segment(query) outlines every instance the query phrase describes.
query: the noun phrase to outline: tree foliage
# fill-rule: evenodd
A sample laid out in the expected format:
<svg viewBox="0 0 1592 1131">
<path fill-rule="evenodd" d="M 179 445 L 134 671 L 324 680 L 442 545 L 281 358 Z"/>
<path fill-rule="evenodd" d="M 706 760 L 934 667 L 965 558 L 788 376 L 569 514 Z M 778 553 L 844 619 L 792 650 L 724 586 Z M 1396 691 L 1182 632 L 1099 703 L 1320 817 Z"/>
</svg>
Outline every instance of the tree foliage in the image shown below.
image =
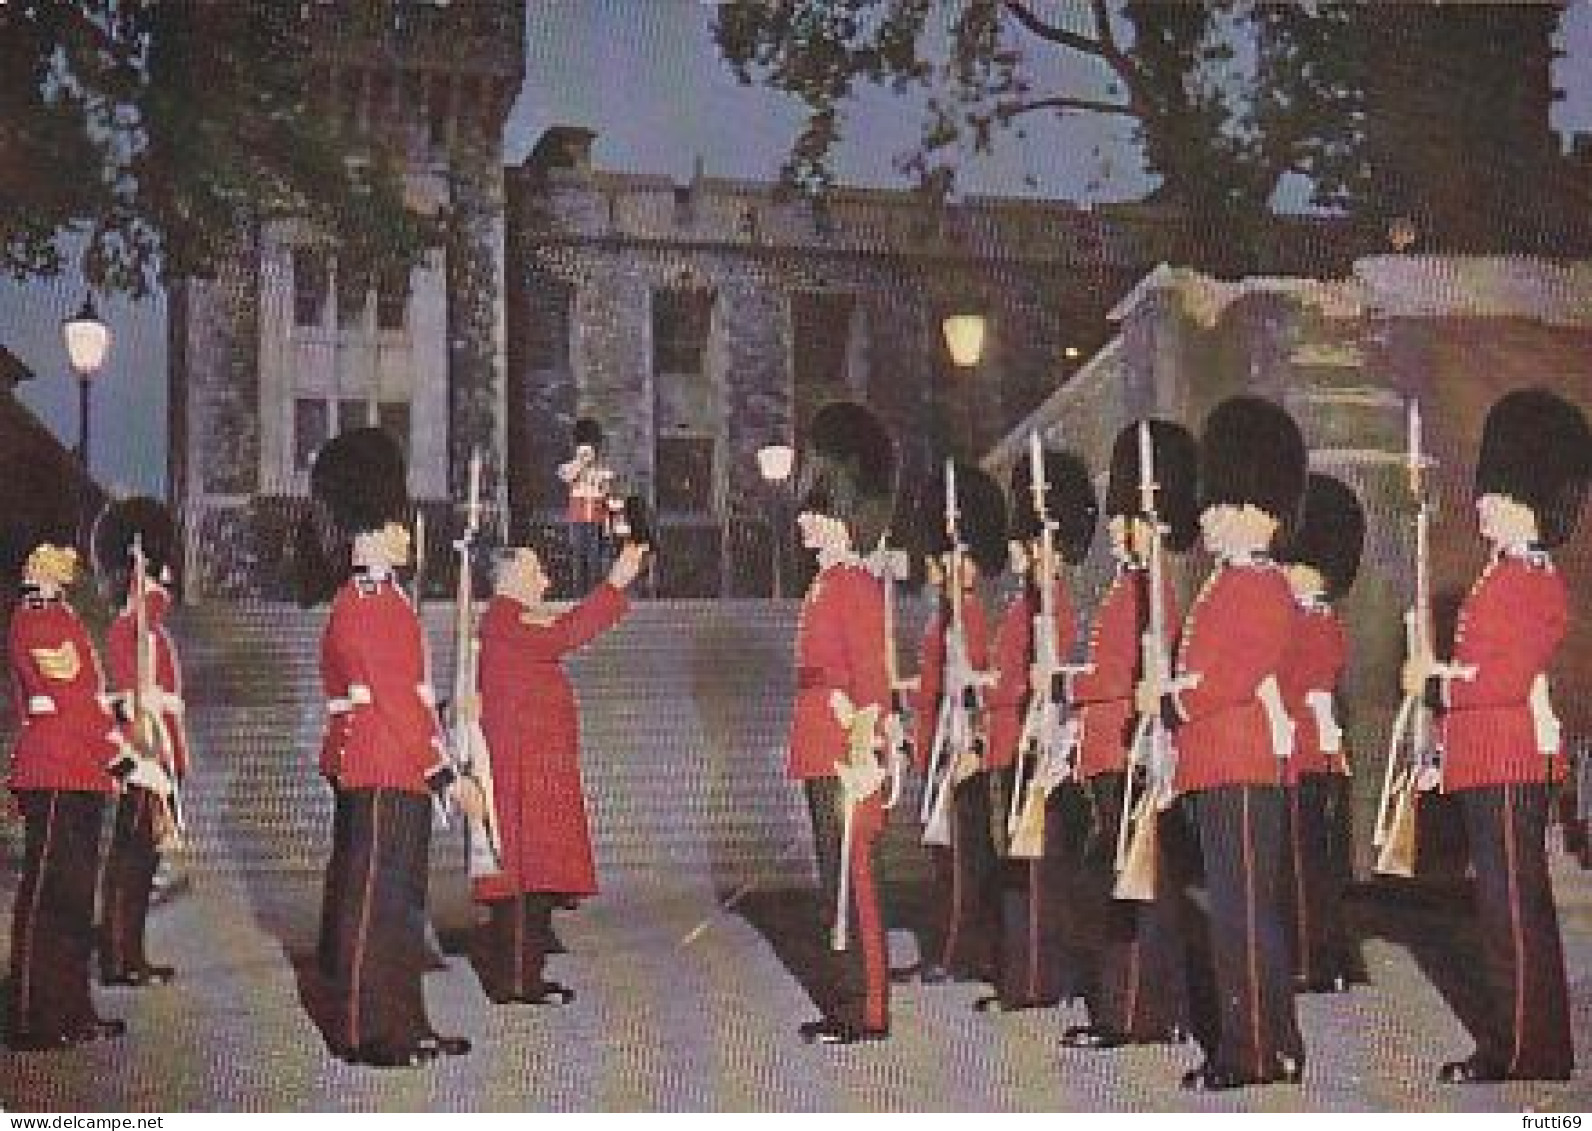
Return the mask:
<svg viewBox="0 0 1592 1131">
<path fill-rule="evenodd" d="M 353 163 L 332 119 L 311 101 L 308 5 L 277 0 L 13 0 L 0 6 L 0 267 L 14 276 L 51 275 L 63 269 L 63 236 L 83 235 L 82 269 L 93 286 L 142 294 L 157 280 L 209 275 L 227 258 L 236 239 L 262 221 L 291 216 L 307 218 L 357 257 L 411 259 L 436 238 L 429 221 L 406 206 L 395 161 L 378 149 Z"/>
<path fill-rule="evenodd" d="M 1160 177 L 1159 197 L 1200 212 L 1234 215 L 1264 211 L 1281 178 L 1290 171 L 1311 176 L 1320 203 L 1342 203 L 1353 181 L 1363 87 L 1356 79 L 1356 55 L 1339 51 L 1370 10 L 1362 2 L 1267 3 L 1250 0 L 738 0 L 721 7 L 714 34 L 722 56 L 742 81 L 770 86 L 801 99 L 808 113 L 783 170 L 787 181 L 804 192 L 822 192 L 832 181 L 831 159 L 848 101 L 866 84 L 920 96 L 925 109 L 917 148 L 897 158 L 898 166 L 938 193 L 950 188 L 960 159 L 990 150 L 998 132 L 1039 114 L 1100 114 L 1132 122 L 1147 171 Z"/>
</svg>

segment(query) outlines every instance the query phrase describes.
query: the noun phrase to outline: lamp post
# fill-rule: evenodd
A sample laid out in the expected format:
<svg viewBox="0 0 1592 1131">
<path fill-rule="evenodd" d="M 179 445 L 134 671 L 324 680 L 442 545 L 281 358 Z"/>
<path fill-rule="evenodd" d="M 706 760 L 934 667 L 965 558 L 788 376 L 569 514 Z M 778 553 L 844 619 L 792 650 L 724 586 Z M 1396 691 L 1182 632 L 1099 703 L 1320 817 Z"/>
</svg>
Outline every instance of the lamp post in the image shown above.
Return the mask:
<svg viewBox="0 0 1592 1131">
<path fill-rule="evenodd" d="M 770 487 L 776 499 L 772 523 L 773 535 L 771 543 L 773 597 L 783 597 L 782 575 L 782 552 L 785 533 L 784 525 L 783 487 L 792 473 L 795 453 L 790 445 L 780 443 L 763 446 L 756 452 L 760 476 Z"/>
<path fill-rule="evenodd" d="M 79 384 L 79 440 L 77 453 L 86 479 L 91 479 L 90 450 L 90 383 L 103 365 L 111 343 L 110 330 L 99 318 L 90 292 L 86 294 L 82 308 L 76 315 L 64 321 L 62 328 L 64 340 L 70 363 L 77 376 Z"/>
</svg>

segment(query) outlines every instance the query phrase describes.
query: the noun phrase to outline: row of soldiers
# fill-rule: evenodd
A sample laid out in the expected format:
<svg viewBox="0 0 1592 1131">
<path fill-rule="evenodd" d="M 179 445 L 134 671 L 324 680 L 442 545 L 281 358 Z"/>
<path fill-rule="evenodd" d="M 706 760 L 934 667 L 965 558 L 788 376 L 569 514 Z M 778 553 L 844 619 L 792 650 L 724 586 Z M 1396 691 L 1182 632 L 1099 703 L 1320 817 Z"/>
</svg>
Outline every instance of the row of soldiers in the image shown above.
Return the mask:
<svg viewBox="0 0 1592 1131">
<path fill-rule="evenodd" d="M 1201 1090 L 1300 1078 L 1306 1058 L 1294 1011 L 1295 990 L 1343 989 L 1352 973 L 1335 914 L 1347 873 L 1340 841 L 1348 760 L 1331 706 L 1347 647 L 1331 603 L 1353 582 L 1364 522 L 1351 489 L 1309 473 L 1298 427 L 1271 402 L 1239 397 L 1213 410 L 1199 440 L 1167 420 L 1134 423 L 1115 442 L 1104 506 L 1117 567 L 1077 667 L 1065 666 L 1076 629 L 1065 564 L 1079 561 L 1098 521 L 1088 475 L 1074 457 L 1035 449 L 1014 478 L 1009 523 L 1003 491 L 975 468 L 951 466 L 945 515 L 919 543 L 943 594 L 913 683 L 893 658 L 893 554 L 875 552 L 900 533 L 893 438 L 866 407 L 841 402 L 819 410 L 802 451 L 798 530 L 819 564 L 798 625 L 789 771 L 806 792 L 836 961 L 803 1039 L 837 1045 L 888 1037 L 890 968 L 872 856 L 916 749 L 939 884 L 940 937 L 911 976 L 931 984 L 969 975 L 994 982 L 983 1008 L 1029 1008 L 1081 992 L 1090 1017 L 1062 1040 L 1087 1050 L 1198 1037 L 1208 1055 L 1183 1081 Z M 491 848 L 472 888 L 489 915 L 481 936 L 489 999 L 506 1004 L 567 1004 L 575 992 L 544 977 L 553 912 L 597 891 L 579 768 L 576 704 L 560 658 L 618 621 L 646 549 L 637 538 L 594 592 L 569 610 L 547 605 L 548 575 L 534 550 L 504 553 L 478 630 L 462 638 L 477 666 L 451 703 L 452 736 L 440 725 L 422 625 L 396 578 L 410 556 L 404 458 L 379 430 L 357 430 L 325 446 L 310 475 L 316 508 L 299 541 L 304 572 L 332 602 L 320 659 L 329 712 L 319 767 L 336 795 L 319 956 L 338 1003 L 328 1040 L 352 1063 L 400 1067 L 470 1051 L 468 1039 L 435 1032 L 422 999 L 427 860 L 435 812 L 460 811 Z M 104 678 L 90 638 L 63 598 L 76 567 L 72 551 L 41 544 L 28 557 L 8 652 L 24 720 L 10 776 L 27 824 L 25 870 L 13 920 L 11 1044 L 50 1049 L 119 1035 L 122 1023 L 97 1017 L 87 988 L 100 820 L 107 795 L 118 794 L 101 953 L 107 980 L 143 984 L 172 976 L 142 955 L 142 918 L 159 843 L 180 830 L 182 688 L 164 616 L 170 523 L 137 509 L 109 512 L 101 562 L 132 561 Z M 1589 471 L 1586 421 L 1571 405 L 1535 390 L 1508 396 L 1488 415 L 1476 480 L 1479 528 L 1494 556 L 1463 607 L 1452 663 L 1417 649 L 1403 678 L 1441 711 L 1445 787 L 1461 801 L 1475 868 L 1494 1010 L 1472 1056 L 1443 1066 L 1449 1080 L 1566 1076 L 1571 1066 L 1563 961 L 1545 862 L 1546 780 L 1563 771 L 1557 749 L 1546 762 L 1531 691 L 1566 630 L 1566 591 L 1546 552 L 1570 535 Z M 1199 538 L 1217 564 L 1182 617 L 1162 556 L 1186 551 Z M 1208 896 L 1207 963 L 1189 961 L 1183 894 L 1197 867 Z M 491 764 L 459 754 L 464 731 L 479 731 Z M 1124 884 L 1134 858 L 1157 864 L 1150 884 Z"/>
<path fill-rule="evenodd" d="M 840 1045 L 888 1038 L 890 981 L 989 980 L 978 1009 L 1024 1009 L 1082 995 L 1090 1020 L 1063 1033 L 1065 1047 L 1096 1050 L 1197 1038 L 1206 1058 L 1182 1077 L 1184 1088 L 1213 1091 L 1302 1078 L 1306 1054 L 1295 1011 L 1295 993 L 1344 992 L 1357 975 L 1343 927 L 1350 761 L 1334 704 L 1349 653 L 1344 621 L 1334 608 L 1357 574 L 1366 521 L 1355 491 L 1338 479 L 1311 473 L 1297 424 L 1274 402 L 1237 396 L 1212 410 L 1198 439 L 1170 420 L 1134 421 L 1115 438 L 1104 502 L 1115 572 L 1094 615 L 1080 665 L 1067 664 L 1077 630 L 1066 565 L 1080 563 L 1094 534 L 1098 504 L 1082 461 L 1033 443 L 1006 491 L 978 468 L 948 465 L 943 521 L 892 517 L 895 473 L 890 435 L 866 407 L 839 403 L 818 412 L 803 459 L 799 528 L 821 567 L 802 605 L 789 774 L 806 789 L 834 958 L 802 1039 Z M 1463 601 L 1451 661 L 1441 664 L 1423 640 L 1401 674 L 1406 693 L 1437 712 L 1438 772 L 1419 783 L 1449 793 L 1464 818 L 1486 958 L 1487 1010 L 1471 1055 L 1441 1065 L 1448 1082 L 1568 1077 L 1573 1065 L 1564 964 L 1545 852 L 1549 789 L 1566 767 L 1542 678 L 1568 626 L 1567 591 L 1547 552 L 1571 536 L 1592 469 L 1592 440 L 1580 410 L 1545 390 L 1521 390 L 1500 400 L 1487 417 L 1473 491 L 1490 562 Z M 924 782 L 925 841 L 934 866 L 937 934 L 916 968 L 890 971 L 872 858 L 911 747 Z M 915 680 L 901 677 L 893 658 L 891 541 L 917 543 L 942 591 Z M 1181 616 L 1165 562 L 1201 541 L 1214 567 Z M 1204 887 L 1204 930 L 1191 930 L 1194 886 Z"/>
</svg>

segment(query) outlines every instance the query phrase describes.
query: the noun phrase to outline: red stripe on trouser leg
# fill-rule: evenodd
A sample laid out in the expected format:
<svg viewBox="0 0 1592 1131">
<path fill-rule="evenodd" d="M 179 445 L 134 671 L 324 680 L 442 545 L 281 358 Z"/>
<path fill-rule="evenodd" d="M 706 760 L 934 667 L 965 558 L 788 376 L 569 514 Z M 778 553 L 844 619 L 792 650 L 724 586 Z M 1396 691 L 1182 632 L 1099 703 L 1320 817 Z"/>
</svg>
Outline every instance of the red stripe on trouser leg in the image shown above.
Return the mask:
<svg viewBox="0 0 1592 1131">
<path fill-rule="evenodd" d="M 865 998 L 862 1022 L 868 1029 L 885 1030 L 889 1025 L 888 1006 L 889 983 L 887 943 L 874 880 L 873 867 L 873 847 L 884 826 L 884 813 L 879 795 L 875 794 L 858 805 L 855 813 L 849 865 L 853 911 L 862 950 L 865 979 Z"/>
</svg>

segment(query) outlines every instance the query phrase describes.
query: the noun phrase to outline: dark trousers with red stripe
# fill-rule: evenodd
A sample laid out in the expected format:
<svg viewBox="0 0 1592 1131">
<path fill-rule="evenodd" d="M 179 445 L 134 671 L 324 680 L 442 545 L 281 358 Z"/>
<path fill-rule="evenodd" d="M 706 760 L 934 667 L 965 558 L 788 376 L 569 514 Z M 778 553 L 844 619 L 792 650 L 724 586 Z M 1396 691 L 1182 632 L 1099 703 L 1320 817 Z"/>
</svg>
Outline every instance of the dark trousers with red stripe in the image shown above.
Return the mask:
<svg viewBox="0 0 1592 1131">
<path fill-rule="evenodd" d="M 154 793 L 141 787 L 129 786 L 118 799 L 111 838 L 101 879 L 100 966 L 102 977 L 109 979 L 133 973 L 148 965 L 145 949 L 145 932 L 153 881 L 159 862 L 155 831 L 156 809 L 162 802 Z"/>
<path fill-rule="evenodd" d="M 540 998 L 545 989 L 543 974 L 547 955 L 553 951 L 556 941 L 551 925 L 552 911 L 564 902 L 562 895 L 546 892 L 528 892 L 488 903 L 490 918 L 481 935 L 481 966 L 485 993 L 495 1002 Z"/>
<path fill-rule="evenodd" d="M 849 868 L 848 928 L 845 951 L 834 951 L 830 945 L 838 907 L 841 854 L 844 837 L 844 799 L 838 778 L 814 778 L 803 782 L 812 827 L 819 874 L 824 956 L 814 997 L 822 1014 L 862 1028 L 885 1030 L 889 1025 L 889 981 L 887 939 L 875 881 L 874 848 L 885 822 L 879 793 L 859 804 L 854 815 Z"/>
<path fill-rule="evenodd" d="M 928 848 L 934 875 L 933 906 L 939 911 L 938 936 L 930 951 L 933 962 L 957 977 L 984 979 L 993 975 L 1000 918 L 999 893 L 999 864 L 991 833 L 991 784 L 987 770 L 973 774 L 951 788 L 950 846 L 935 845 Z"/>
<path fill-rule="evenodd" d="M 1547 786 L 1538 783 L 1503 785 L 1457 791 L 1476 877 L 1475 901 L 1486 966 L 1489 1008 L 1476 1034 L 1478 1060 L 1515 1078 L 1563 1079 L 1569 1077 L 1573 1064 L 1565 966 L 1555 904 L 1546 860 L 1545 835 L 1548 811 Z"/>
<path fill-rule="evenodd" d="M 996 994 L 1004 1009 L 1050 1006 L 1080 991 L 1084 965 L 1073 920 L 1078 859 L 1087 812 L 1080 786 L 1070 781 L 1054 788 L 1047 798 L 1041 855 L 1033 860 L 1008 856 L 997 865 L 999 921 L 997 937 Z M 997 821 L 1007 818 L 1004 810 L 996 814 Z"/>
<path fill-rule="evenodd" d="M 1288 844 L 1285 884 L 1290 915 L 1290 936 L 1294 975 L 1306 986 L 1320 988 L 1340 978 L 1346 982 L 1352 975 L 1351 945 L 1344 929 L 1343 900 L 1350 878 L 1349 822 L 1350 778 L 1341 774 L 1302 774 L 1297 785 L 1286 788 Z"/>
<path fill-rule="evenodd" d="M 78 1033 L 96 1020 L 89 986 L 89 963 L 94 941 L 93 925 L 96 875 L 99 863 L 101 827 L 106 794 L 86 791 L 20 790 L 16 798 L 26 824 L 23 869 L 14 907 L 10 959 L 11 997 L 8 1029 L 12 1040 L 27 1038 L 47 1039 Z"/>
<path fill-rule="evenodd" d="M 333 976 L 341 1009 L 337 1032 L 344 1051 L 374 1048 L 403 1051 L 433 1032 L 424 1009 L 422 979 L 427 962 L 424 933 L 432 805 L 430 796 L 390 789 L 358 789 L 346 791 L 348 839 L 332 931 L 335 947 Z"/>
<path fill-rule="evenodd" d="M 1305 1053 L 1297 1022 L 1284 904 L 1285 799 L 1281 786 L 1229 785 L 1185 794 L 1182 804 L 1202 855 L 1209 910 L 1209 944 L 1214 970 L 1214 1042 L 1208 1050 L 1208 1066 L 1253 1082 L 1274 1079 L 1282 1073 L 1281 1058 L 1300 1061 Z M 1208 1035 L 1211 1025 L 1196 1026 Z"/>
<path fill-rule="evenodd" d="M 1097 935 L 1096 969 L 1085 997 L 1091 1026 L 1140 1042 L 1166 1041 L 1177 1030 L 1187 1031 L 1190 1027 L 1182 910 L 1182 884 L 1187 873 L 1181 816 L 1175 810 L 1162 814 L 1157 836 L 1159 857 L 1157 896 L 1150 902 L 1114 899 L 1116 852 L 1123 805 L 1124 772 L 1117 771 L 1098 774 L 1087 781 L 1094 819 L 1094 834 L 1087 843 L 1080 881 L 1077 915 L 1091 922 Z"/>
<path fill-rule="evenodd" d="M 327 977 L 336 977 L 338 947 L 337 928 L 344 918 L 341 909 L 347 887 L 349 840 L 351 807 L 346 794 L 332 781 L 334 803 L 331 848 L 325 873 L 317 953 L 318 968 Z"/>
</svg>

